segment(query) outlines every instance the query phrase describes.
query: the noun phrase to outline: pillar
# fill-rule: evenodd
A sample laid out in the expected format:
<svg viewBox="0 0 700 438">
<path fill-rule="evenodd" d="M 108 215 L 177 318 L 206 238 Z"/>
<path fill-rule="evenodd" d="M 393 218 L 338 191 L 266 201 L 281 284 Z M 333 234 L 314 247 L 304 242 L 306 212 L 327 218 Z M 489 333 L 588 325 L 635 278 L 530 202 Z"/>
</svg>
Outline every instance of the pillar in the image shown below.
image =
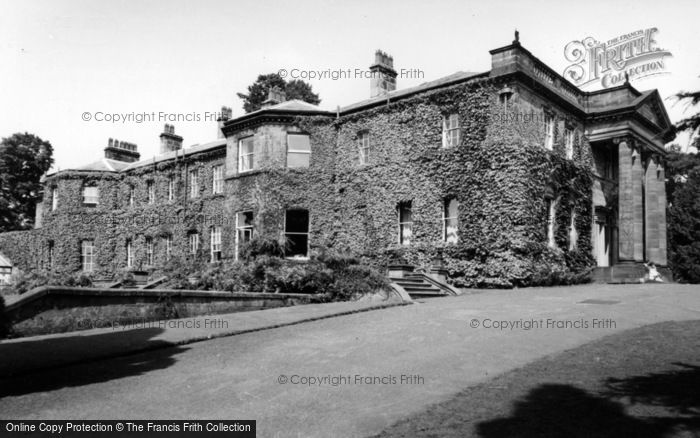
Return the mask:
<svg viewBox="0 0 700 438">
<path fill-rule="evenodd" d="M 659 160 L 656 175 L 658 213 L 658 260 L 653 261 L 659 265 L 663 266 L 667 266 L 667 222 L 666 211 L 667 203 L 665 185 L 665 172 L 663 162 Z"/>
<path fill-rule="evenodd" d="M 650 158 L 647 162 L 645 170 L 645 233 L 646 259 L 658 263 L 659 255 L 659 227 L 660 217 L 658 196 L 659 188 L 657 177 L 657 159 Z"/>
<path fill-rule="evenodd" d="M 633 148 L 629 140 L 621 140 L 618 145 L 618 188 L 619 192 L 618 201 L 618 255 L 619 262 L 642 262 L 644 258 L 643 236 L 644 218 L 642 178 L 643 174 L 641 154 Z"/>
</svg>

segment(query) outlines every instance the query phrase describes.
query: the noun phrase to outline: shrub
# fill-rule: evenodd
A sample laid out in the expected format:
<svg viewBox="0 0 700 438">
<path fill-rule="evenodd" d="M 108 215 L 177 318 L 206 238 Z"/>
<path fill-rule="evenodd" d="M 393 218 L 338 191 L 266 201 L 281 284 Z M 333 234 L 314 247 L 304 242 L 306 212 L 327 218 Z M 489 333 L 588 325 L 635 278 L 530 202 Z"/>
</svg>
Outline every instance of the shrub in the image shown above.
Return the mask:
<svg viewBox="0 0 700 438">
<path fill-rule="evenodd" d="M 21 294 L 41 286 L 58 286 L 81 287 L 90 287 L 93 285 L 91 276 L 82 272 L 71 274 L 48 273 L 40 271 L 32 271 L 28 273 L 20 272 L 13 276 L 11 289 L 16 293 Z"/>
</svg>

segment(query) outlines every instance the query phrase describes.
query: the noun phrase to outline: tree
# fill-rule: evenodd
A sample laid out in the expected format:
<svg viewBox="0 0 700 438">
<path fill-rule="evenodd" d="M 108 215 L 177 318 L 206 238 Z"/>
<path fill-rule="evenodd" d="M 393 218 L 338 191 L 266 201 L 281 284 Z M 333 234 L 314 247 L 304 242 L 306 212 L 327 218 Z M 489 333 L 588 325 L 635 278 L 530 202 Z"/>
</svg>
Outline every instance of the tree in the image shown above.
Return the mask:
<svg viewBox="0 0 700 438">
<path fill-rule="evenodd" d="M 259 75 L 256 81 L 252 85 L 248 86 L 248 94 L 237 93 L 238 97 L 244 101 L 243 108 L 247 114 L 261 108 L 262 104 L 268 97 L 268 93 L 271 88 L 276 87 L 285 92 L 287 100 L 298 99 L 316 105 L 321 101 L 318 94 L 313 93 L 312 86 L 301 80 L 292 80 L 288 82 L 277 73 L 270 73 L 272 74 Z"/>
<path fill-rule="evenodd" d="M 36 205 L 41 198 L 41 186 L 40 179 L 50 168 L 53 163 L 53 149 L 50 143 L 32 134 L 26 133 L 16 133 L 10 137 L 2 139 L 0 143 L 0 232 L 32 228 Z"/>
</svg>

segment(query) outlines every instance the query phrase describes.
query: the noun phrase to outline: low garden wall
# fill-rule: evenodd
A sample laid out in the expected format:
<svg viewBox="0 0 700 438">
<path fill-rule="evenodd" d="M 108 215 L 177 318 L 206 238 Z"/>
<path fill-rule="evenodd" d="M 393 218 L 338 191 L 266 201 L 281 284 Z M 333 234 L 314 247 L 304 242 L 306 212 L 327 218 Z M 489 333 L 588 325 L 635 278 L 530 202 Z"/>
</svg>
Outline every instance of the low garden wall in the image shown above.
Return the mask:
<svg viewBox="0 0 700 438">
<path fill-rule="evenodd" d="M 149 290 L 84 288 L 55 286 L 44 286 L 23 294 L 18 300 L 7 303 L 5 311 L 7 317 L 12 325 L 12 336 L 25 336 L 81 330 L 104 327 L 132 325 L 149 321 L 274 308 L 308 303 L 314 299 L 314 295 L 298 294 L 230 292 L 188 290 L 175 290 L 153 289 Z"/>
</svg>

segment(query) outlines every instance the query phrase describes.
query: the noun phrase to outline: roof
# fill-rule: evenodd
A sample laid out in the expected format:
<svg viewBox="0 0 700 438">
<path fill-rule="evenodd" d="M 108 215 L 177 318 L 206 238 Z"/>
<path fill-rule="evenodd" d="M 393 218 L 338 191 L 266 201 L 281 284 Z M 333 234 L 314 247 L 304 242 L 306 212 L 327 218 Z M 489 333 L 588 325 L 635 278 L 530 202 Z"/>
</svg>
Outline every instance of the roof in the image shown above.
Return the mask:
<svg viewBox="0 0 700 438">
<path fill-rule="evenodd" d="M 87 171 L 97 171 L 118 172 L 124 169 L 129 163 L 119 161 L 105 158 L 101 159 L 87 165 L 70 170 Z"/>
<path fill-rule="evenodd" d="M 226 139 L 217 139 L 217 140 L 202 144 L 196 144 L 189 147 L 159 155 L 152 157 L 152 158 L 131 163 L 123 163 L 127 165 L 121 170 L 126 171 L 160 162 L 171 160 L 179 157 L 183 157 L 207 151 L 222 146 L 226 145 Z"/>
</svg>

